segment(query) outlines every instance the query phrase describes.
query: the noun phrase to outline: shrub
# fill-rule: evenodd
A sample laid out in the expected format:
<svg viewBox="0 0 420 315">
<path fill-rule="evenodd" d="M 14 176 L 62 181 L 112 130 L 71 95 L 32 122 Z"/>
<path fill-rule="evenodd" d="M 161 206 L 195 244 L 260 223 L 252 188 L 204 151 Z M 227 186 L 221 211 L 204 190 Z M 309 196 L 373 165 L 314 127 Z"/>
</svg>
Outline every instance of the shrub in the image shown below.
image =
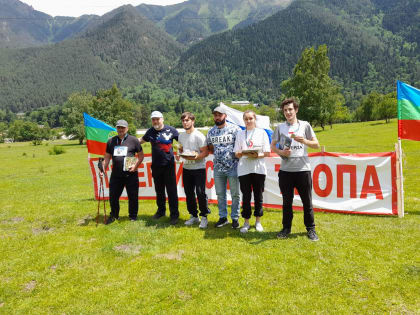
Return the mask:
<svg viewBox="0 0 420 315">
<path fill-rule="evenodd" d="M 63 147 L 54 145 L 53 148 L 52 148 L 48 151 L 49 153 L 49 155 L 57 155 L 65 153 L 65 149 Z"/>
</svg>

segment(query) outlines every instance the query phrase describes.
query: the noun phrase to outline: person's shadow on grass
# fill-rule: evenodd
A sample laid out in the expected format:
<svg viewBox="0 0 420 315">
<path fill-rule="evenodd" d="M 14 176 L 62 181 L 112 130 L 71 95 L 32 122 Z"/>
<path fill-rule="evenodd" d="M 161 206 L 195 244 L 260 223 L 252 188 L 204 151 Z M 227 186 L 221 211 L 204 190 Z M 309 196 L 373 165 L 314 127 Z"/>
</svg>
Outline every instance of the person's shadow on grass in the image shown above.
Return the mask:
<svg viewBox="0 0 420 315">
<path fill-rule="evenodd" d="M 209 222 L 208 228 L 201 230 L 204 231 L 204 239 L 212 239 L 237 238 L 241 238 L 247 241 L 251 244 L 258 244 L 265 241 L 272 240 L 276 239 L 277 232 L 273 231 L 268 231 L 258 232 L 253 228 L 246 233 L 241 233 L 240 228 L 236 229 L 232 229 L 231 223 L 222 227 L 218 228 L 215 227 L 215 222 Z"/>
<path fill-rule="evenodd" d="M 158 229 L 168 228 L 172 227 L 173 228 L 178 228 L 185 227 L 184 222 L 184 220 L 180 219 L 179 218 L 177 224 L 173 225 L 170 224 L 170 218 L 169 216 L 165 216 L 158 219 L 154 219 L 152 215 L 139 215 L 137 219 L 142 221 L 144 222 L 146 227 L 154 227 Z"/>
</svg>

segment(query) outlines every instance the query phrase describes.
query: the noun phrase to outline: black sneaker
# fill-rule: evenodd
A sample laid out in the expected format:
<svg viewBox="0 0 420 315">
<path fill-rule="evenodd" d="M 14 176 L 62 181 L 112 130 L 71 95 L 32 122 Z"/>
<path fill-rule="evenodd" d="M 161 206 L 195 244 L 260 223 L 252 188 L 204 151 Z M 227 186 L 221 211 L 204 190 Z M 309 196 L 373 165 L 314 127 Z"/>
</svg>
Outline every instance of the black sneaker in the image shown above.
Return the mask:
<svg viewBox="0 0 420 315">
<path fill-rule="evenodd" d="M 291 233 L 291 229 L 289 228 L 284 228 L 277 234 L 277 238 L 281 238 L 282 239 L 287 238 L 290 233 Z"/>
<path fill-rule="evenodd" d="M 234 229 L 238 229 L 240 226 L 238 220 L 234 219 L 232 219 L 232 228 Z"/>
<path fill-rule="evenodd" d="M 105 225 L 108 225 L 114 222 L 115 221 L 115 217 L 111 216 L 108 216 L 106 220 Z"/>
<path fill-rule="evenodd" d="M 312 229 L 307 232 L 307 237 L 312 241 L 318 241 L 319 239 L 315 231 L 315 230 Z"/>
<path fill-rule="evenodd" d="M 178 218 L 170 218 L 170 225 L 176 225 L 178 222 Z"/>
<path fill-rule="evenodd" d="M 158 211 L 153 215 L 153 219 L 157 220 L 158 219 L 165 216 L 165 214 Z"/>
<path fill-rule="evenodd" d="M 215 225 L 216 229 L 217 228 L 223 227 L 223 226 L 228 224 L 229 223 L 226 217 L 224 218 L 220 218 Z"/>
<path fill-rule="evenodd" d="M 137 217 L 130 217 L 129 220 L 133 222 L 136 221 L 137 221 Z"/>
</svg>

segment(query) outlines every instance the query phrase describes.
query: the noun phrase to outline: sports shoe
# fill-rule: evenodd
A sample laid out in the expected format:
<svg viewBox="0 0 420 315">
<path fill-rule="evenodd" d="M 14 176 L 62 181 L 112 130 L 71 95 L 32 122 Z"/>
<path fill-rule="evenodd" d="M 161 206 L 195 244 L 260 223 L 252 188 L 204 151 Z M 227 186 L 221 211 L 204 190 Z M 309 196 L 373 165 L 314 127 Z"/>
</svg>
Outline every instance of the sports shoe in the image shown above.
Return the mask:
<svg viewBox="0 0 420 315">
<path fill-rule="evenodd" d="M 238 229 L 240 226 L 238 220 L 234 219 L 232 219 L 232 228 L 234 229 Z"/>
<path fill-rule="evenodd" d="M 153 215 L 153 219 L 157 220 L 158 219 L 165 216 L 165 214 L 158 211 Z"/>
<path fill-rule="evenodd" d="M 208 222 L 208 221 L 207 217 L 205 217 L 203 216 L 201 220 L 201 222 L 199 226 L 199 228 L 203 229 L 207 228 Z"/>
<path fill-rule="evenodd" d="M 312 241 L 318 241 L 319 239 L 314 229 L 312 229 L 307 232 L 307 237 Z"/>
<path fill-rule="evenodd" d="M 114 217 L 110 215 L 111 216 L 108 216 L 106 220 L 105 225 L 108 225 L 112 223 L 116 220 L 115 217 Z"/>
<path fill-rule="evenodd" d="M 282 239 L 287 238 L 290 233 L 291 233 L 291 229 L 287 228 L 284 228 L 277 234 L 277 238 L 281 238 Z"/>
<path fill-rule="evenodd" d="M 137 217 L 131 217 L 128 219 L 132 222 L 137 221 Z"/>
<path fill-rule="evenodd" d="M 223 227 L 223 226 L 228 224 L 229 223 L 226 217 L 224 218 L 220 218 L 216 224 L 215 225 L 216 229 L 217 228 Z"/>
<path fill-rule="evenodd" d="M 249 223 L 247 222 L 245 222 L 243 226 L 240 230 L 241 233 L 247 233 L 249 231 L 250 227 Z"/>
<path fill-rule="evenodd" d="M 186 221 L 185 220 L 185 225 L 190 226 L 194 225 L 195 224 L 200 223 L 200 219 L 197 217 L 195 217 L 191 215 L 190 219 Z"/>
<path fill-rule="evenodd" d="M 265 231 L 264 230 L 262 225 L 261 222 L 256 222 L 255 226 L 256 230 L 256 231 L 261 232 Z"/>
<path fill-rule="evenodd" d="M 170 218 L 170 225 L 176 225 L 178 222 L 178 218 L 177 217 L 175 218 Z"/>
</svg>

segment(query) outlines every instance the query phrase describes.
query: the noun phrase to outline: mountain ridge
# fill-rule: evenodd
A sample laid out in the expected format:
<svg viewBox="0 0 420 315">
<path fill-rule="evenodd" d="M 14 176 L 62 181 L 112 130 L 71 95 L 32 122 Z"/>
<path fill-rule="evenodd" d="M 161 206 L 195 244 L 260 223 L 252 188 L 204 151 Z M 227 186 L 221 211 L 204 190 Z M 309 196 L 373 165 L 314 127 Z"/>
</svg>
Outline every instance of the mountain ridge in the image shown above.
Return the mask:
<svg viewBox="0 0 420 315">
<path fill-rule="evenodd" d="M 167 32 L 173 36 L 180 42 L 188 45 L 216 33 L 231 29 L 234 27 L 238 28 L 247 26 L 263 19 L 276 12 L 288 6 L 294 0 L 215 0 L 211 1 L 205 0 L 190 0 L 180 3 L 166 6 L 162 6 L 142 4 L 136 7 L 144 16 L 153 21 Z"/>
<path fill-rule="evenodd" d="M 105 17 L 102 23 L 93 26 L 80 36 L 58 43 L 40 47 L 33 47 L 22 49 L 0 49 L 0 96 L 0 106 L 15 111 L 26 111 L 36 108 L 63 102 L 70 93 L 85 90 L 92 92 L 102 88 L 107 88 L 114 83 L 125 86 L 130 85 L 136 85 L 144 81 L 153 81 L 172 66 L 183 50 L 182 46 L 171 38 L 152 23 L 140 15 L 134 7 L 126 6 L 116 10 Z"/>
<path fill-rule="evenodd" d="M 295 0 L 289 7 L 258 23 L 243 29 L 230 31 L 212 36 L 192 46 L 182 55 L 178 64 L 163 80 L 163 85 L 171 85 L 180 93 L 185 93 L 189 96 L 198 94 L 203 97 L 213 96 L 217 98 L 246 98 L 265 103 L 279 96 L 281 82 L 289 77 L 300 55 L 305 48 L 327 44 L 331 63 L 331 75 L 345 87 L 347 102 L 356 94 L 365 94 L 373 90 L 388 92 L 393 88 L 396 78 L 417 82 L 420 81 L 419 73 L 414 70 L 420 68 L 419 59 L 407 53 L 400 47 L 402 38 L 384 31 L 376 25 L 366 26 L 367 19 L 361 16 L 351 19 L 352 14 L 357 13 L 360 7 L 369 8 L 370 12 L 366 13 L 369 19 L 380 13 L 370 0 L 366 0 L 345 2 L 335 1 L 335 6 L 322 0 L 310 1 Z"/>
<path fill-rule="evenodd" d="M 84 15 L 78 18 L 58 16 L 59 17 L 53 17 L 45 13 L 35 10 L 30 6 L 18 0 L 0 0 L 0 6 L 2 10 L 0 18 L 1 25 L 0 30 L 0 48 L 22 48 L 38 46 L 59 42 L 72 37 L 83 31 L 90 23 L 99 17 L 95 15 Z"/>
</svg>

